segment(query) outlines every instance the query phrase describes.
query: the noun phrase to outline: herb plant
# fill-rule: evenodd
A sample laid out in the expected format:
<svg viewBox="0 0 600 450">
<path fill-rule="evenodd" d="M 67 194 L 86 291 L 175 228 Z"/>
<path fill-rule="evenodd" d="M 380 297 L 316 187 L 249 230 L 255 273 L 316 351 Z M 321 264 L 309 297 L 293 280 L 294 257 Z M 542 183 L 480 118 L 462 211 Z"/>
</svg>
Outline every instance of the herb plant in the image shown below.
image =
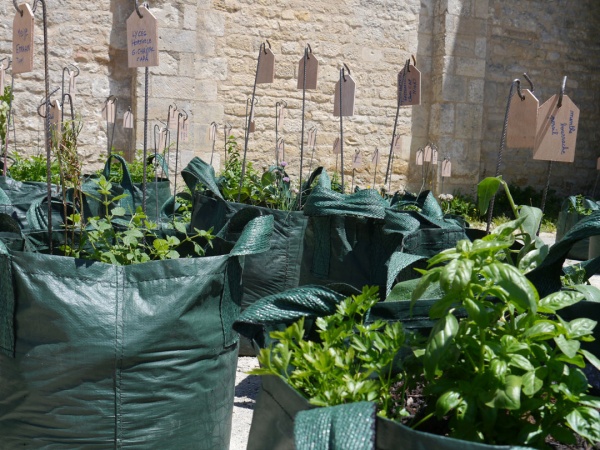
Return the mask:
<svg viewBox="0 0 600 450">
<path fill-rule="evenodd" d="M 593 209 L 586 207 L 585 203 L 586 197 L 581 194 L 575 196 L 575 205 L 570 203 L 568 209 L 568 213 L 575 213 L 580 216 L 587 216 L 593 214 Z"/>
<path fill-rule="evenodd" d="M 377 401 L 379 414 L 385 417 L 393 414 L 394 402 L 391 387 L 401 380 L 401 375 L 392 370 L 394 359 L 405 342 L 405 335 L 401 324 L 378 321 L 369 324 L 365 323 L 367 312 L 378 300 L 378 288 L 365 287 L 360 295 L 350 297 L 340 303 L 335 314 L 315 319 L 320 342 L 315 342 L 305 338 L 304 318 L 282 331 L 272 332 L 271 337 L 279 341 L 271 348 L 261 350 L 258 356 L 261 368 L 253 370 L 253 374 L 268 374 L 280 376 L 289 384 L 305 394 L 311 403 L 320 406 L 327 406 L 360 401 Z"/>
</svg>

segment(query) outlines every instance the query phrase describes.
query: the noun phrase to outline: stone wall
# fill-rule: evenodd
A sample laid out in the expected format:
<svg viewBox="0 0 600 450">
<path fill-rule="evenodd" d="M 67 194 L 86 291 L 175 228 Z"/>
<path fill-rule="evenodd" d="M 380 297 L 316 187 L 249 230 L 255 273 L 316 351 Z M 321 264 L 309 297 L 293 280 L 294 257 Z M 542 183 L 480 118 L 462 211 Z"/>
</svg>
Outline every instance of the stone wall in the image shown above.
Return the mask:
<svg viewBox="0 0 600 450">
<path fill-rule="evenodd" d="M 207 132 L 212 121 L 219 125 L 214 163 L 217 168 L 223 163 L 223 124 L 232 124 L 232 132 L 242 145 L 247 101 L 251 97 L 259 47 L 268 40 L 276 57 L 275 83 L 257 85 L 256 128 L 249 141 L 248 155 L 257 167 L 271 163 L 275 156 L 275 104 L 287 101 L 287 114 L 280 136 L 284 137 L 291 176 L 299 175 L 302 91 L 297 89 L 298 63 L 308 43 L 320 62 L 318 88 L 306 94 L 305 130 L 318 127 L 314 166 L 319 163 L 333 170 L 341 164 L 332 153 L 333 142 L 340 133 L 339 118 L 333 116 L 333 95 L 341 64 L 346 62 L 357 85 L 355 115 L 343 119 L 346 184 L 350 184 L 353 172 L 351 158 L 360 150 L 364 166 L 356 171 L 355 184 L 372 185 L 375 174 L 370 159 L 378 147 L 381 158 L 375 185 L 382 185 L 395 117 L 397 73 L 412 54 L 422 74 L 422 105 L 400 109 L 397 133 L 401 136 L 401 150 L 395 155 L 391 188 L 418 190 L 423 184 L 423 168 L 415 164 L 416 151 L 430 142 L 438 146 L 440 161 L 447 156 L 453 163 L 453 177 L 444 181 L 443 191 L 471 191 L 481 177 L 494 174 L 510 82 L 527 71 L 536 85 L 536 93 L 541 103 L 557 91 L 563 75 L 568 75 L 567 93 L 581 109 L 575 165 L 555 163 L 550 186 L 567 193 L 589 188 L 595 178 L 596 141 L 599 133 L 593 125 L 599 119 L 598 43 L 593 32 L 600 24 L 600 4 L 592 0 L 571 3 L 565 0 L 524 2 L 513 0 L 337 0 L 328 2 L 277 0 L 155 0 L 149 6 L 159 22 L 160 67 L 149 68 L 148 150 L 154 149 L 154 131 L 165 126 L 169 104 L 190 115 L 190 141 L 180 143 L 179 169 L 195 154 L 209 160 L 212 148 Z M 125 20 L 133 11 L 133 2 L 118 0 L 83 2 L 48 0 L 51 87 L 60 87 L 63 66 L 75 62 L 81 69 L 75 106 L 85 122 L 80 138 L 80 150 L 89 163 L 100 160 L 106 155 L 108 129 L 99 112 L 108 94 L 119 97 L 114 147 L 127 151 L 144 146 L 144 69 L 127 69 Z M 43 96 L 42 20 L 41 10 L 36 12 L 37 44 L 36 72 L 15 77 L 17 144 L 20 152 L 38 152 L 43 141 L 42 124 L 35 111 Z M 501 173 L 512 183 L 544 187 L 548 164 L 531 160 L 531 150 L 505 149 Z M 7 0 L 0 4 L 0 57 L 10 55 L 14 6 Z M 136 118 L 135 131 L 121 129 L 122 114 L 131 106 Z M 439 170 L 430 172 L 424 187 L 442 190 Z M 305 141 L 305 176 L 311 157 Z"/>
</svg>

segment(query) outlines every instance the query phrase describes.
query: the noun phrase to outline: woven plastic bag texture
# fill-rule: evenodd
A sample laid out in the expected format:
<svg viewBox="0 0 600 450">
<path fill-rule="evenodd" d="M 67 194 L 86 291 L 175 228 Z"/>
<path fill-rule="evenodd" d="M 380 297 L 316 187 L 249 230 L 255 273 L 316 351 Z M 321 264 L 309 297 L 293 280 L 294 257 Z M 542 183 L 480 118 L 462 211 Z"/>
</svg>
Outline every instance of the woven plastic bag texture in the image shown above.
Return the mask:
<svg viewBox="0 0 600 450">
<path fill-rule="evenodd" d="M 250 221 L 234 247 L 217 239 L 214 247 L 226 249 L 211 256 L 152 262 L 124 267 L 64 257 L 3 250 L 0 259 L 0 332 L 0 434 L 3 448 L 122 448 L 165 449 L 169 448 L 220 449 L 229 447 L 237 355 L 238 336 L 231 327 L 238 314 L 241 297 L 240 285 L 243 256 L 268 249 L 273 218 L 261 217 Z"/>
</svg>

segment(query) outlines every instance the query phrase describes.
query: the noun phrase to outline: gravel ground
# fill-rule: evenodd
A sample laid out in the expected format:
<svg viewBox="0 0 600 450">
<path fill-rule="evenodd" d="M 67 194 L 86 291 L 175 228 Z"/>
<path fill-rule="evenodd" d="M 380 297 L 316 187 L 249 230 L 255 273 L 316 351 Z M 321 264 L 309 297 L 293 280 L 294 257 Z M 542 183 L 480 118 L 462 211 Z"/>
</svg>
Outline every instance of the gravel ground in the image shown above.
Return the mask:
<svg viewBox="0 0 600 450">
<path fill-rule="evenodd" d="M 253 411 L 257 396 L 260 389 L 260 377 L 246 374 L 254 368 L 259 366 L 256 357 L 239 357 L 237 369 L 235 395 L 234 402 L 232 432 L 231 437 L 230 450 L 245 450 L 247 445 L 248 438 L 251 424 Z M 550 233 L 541 233 L 540 236 L 546 243 L 550 245 L 554 243 L 555 235 Z M 590 280 L 591 284 L 600 288 L 600 275 L 594 275 Z M 578 261 L 567 260 L 565 264 L 572 264 Z"/>
</svg>

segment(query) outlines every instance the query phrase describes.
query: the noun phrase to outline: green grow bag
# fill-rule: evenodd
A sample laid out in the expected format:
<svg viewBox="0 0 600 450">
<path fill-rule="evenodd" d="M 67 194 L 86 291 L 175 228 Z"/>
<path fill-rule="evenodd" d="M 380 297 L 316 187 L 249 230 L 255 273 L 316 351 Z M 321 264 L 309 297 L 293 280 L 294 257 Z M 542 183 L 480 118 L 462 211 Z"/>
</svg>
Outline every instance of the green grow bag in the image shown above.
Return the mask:
<svg viewBox="0 0 600 450">
<path fill-rule="evenodd" d="M 119 206 L 124 207 L 128 215 L 132 215 L 138 207 L 143 206 L 143 183 L 133 183 L 128 165 L 124 158 L 119 155 L 111 154 L 106 161 L 102 174 L 108 180 L 111 174 L 111 166 L 114 160 L 121 165 L 122 173 L 122 178 L 120 182 L 112 184 L 112 196 L 126 194 L 127 196 L 117 202 Z M 170 183 L 168 177 L 150 178 L 146 184 L 146 214 L 148 219 L 157 223 L 165 218 L 161 213 L 164 206 L 171 198 Z M 100 202 L 101 197 L 97 191 L 96 176 L 91 176 L 83 183 L 82 190 L 86 196 L 86 215 L 102 217 L 105 215 L 104 207 Z M 162 167 L 163 173 L 168 174 L 168 168 L 161 155 L 151 155 L 150 162 L 156 157 L 156 163 Z"/>
<path fill-rule="evenodd" d="M 556 236 L 556 242 L 560 241 L 574 225 L 583 219 L 588 216 L 578 214 L 575 210 L 576 202 L 576 196 L 570 196 L 563 201 L 558 218 Z M 586 238 L 573 245 L 567 256 L 571 259 L 582 260 L 587 260 L 588 258 L 589 238 Z M 585 197 L 583 206 L 596 212 L 600 207 L 596 201 L 589 197 Z"/>
<path fill-rule="evenodd" d="M 321 450 L 494 450 L 512 450 L 529 449 L 529 447 L 489 445 L 464 441 L 417 431 L 396 422 L 376 417 L 374 404 L 365 402 L 355 403 L 325 408 L 318 408 L 311 404 L 278 376 L 263 376 L 262 385 L 254 411 L 247 450 L 295 449 L 300 450 L 316 449 Z"/>
<path fill-rule="evenodd" d="M 261 217 L 248 222 L 234 247 L 215 238 L 215 255 L 205 257 L 158 261 L 123 267 L 65 257 L 9 250 L 0 242 L 0 432 L 2 448 L 54 448 L 225 449 L 229 446 L 234 393 L 238 336 L 231 327 L 238 314 L 241 298 L 240 284 L 243 256 L 267 250 L 272 226 L 272 217 Z"/>
</svg>

